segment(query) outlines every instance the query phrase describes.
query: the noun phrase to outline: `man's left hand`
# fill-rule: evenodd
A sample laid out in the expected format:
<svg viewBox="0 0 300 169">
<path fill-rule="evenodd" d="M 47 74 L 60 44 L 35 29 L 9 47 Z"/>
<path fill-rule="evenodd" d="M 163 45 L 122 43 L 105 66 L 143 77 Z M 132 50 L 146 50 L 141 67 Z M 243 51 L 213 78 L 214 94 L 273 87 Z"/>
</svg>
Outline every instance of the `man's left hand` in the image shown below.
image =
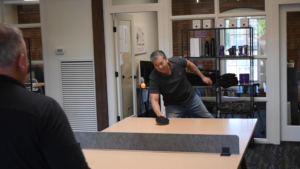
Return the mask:
<svg viewBox="0 0 300 169">
<path fill-rule="evenodd" d="M 212 84 L 212 83 L 211 79 L 207 77 L 203 77 L 202 80 L 202 81 L 211 86 Z"/>
</svg>

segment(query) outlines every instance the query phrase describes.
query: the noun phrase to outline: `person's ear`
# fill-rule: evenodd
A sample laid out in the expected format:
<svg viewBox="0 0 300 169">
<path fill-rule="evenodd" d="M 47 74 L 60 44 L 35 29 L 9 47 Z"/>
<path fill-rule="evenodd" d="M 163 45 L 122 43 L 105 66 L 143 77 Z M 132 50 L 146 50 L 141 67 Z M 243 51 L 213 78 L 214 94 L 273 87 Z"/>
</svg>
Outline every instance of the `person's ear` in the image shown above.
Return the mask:
<svg viewBox="0 0 300 169">
<path fill-rule="evenodd" d="M 27 62 L 26 58 L 24 54 L 20 54 L 18 57 L 17 64 L 18 64 L 18 68 L 22 71 L 27 71 Z"/>
</svg>

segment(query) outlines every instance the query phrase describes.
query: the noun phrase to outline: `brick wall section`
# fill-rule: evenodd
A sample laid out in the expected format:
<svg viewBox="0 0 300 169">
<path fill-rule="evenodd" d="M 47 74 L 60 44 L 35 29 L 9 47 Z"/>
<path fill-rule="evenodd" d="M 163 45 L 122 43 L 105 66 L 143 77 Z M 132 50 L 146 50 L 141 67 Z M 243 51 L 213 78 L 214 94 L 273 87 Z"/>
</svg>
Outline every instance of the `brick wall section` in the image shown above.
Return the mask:
<svg viewBox="0 0 300 169">
<path fill-rule="evenodd" d="M 219 0 L 220 12 L 223 12 L 231 9 L 240 8 L 250 8 L 265 11 L 265 0 L 238 0 L 240 1 L 234 0 Z"/>
<path fill-rule="evenodd" d="M 300 28 L 300 12 L 288 12 L 287 15 L 287 60 L 294 60 L 296 63 L 298 69 L 300 72 Z"/>
<path fill-rule="evenodd" d="M 196 0 L 172 0 L 172 14 L 173 16 L 180 15 L 185 15 L 204 14 L 213 14 L 214 12 L 214 0 L 199 0 L 199 2 L 198 4 Z"/>
<path fill-rule="evenodd" d="M 43 60 L 42 53 L 42 43 L 41 28 L 21 28 L 24 38 L 30 38 L 30 42 L 31 50 L 30 48 L 31 56 L 32 60 Z M 39 5 L 19 5 L 18 7 L 17 5 L 18 13 L 18 23 L 21 24 L 40 23 L 40 14 Z M 27 40 L 26 43 L 26 44 L 28 48 Z"/>
<path fill-rule="evenodd" d="M 30 38 L 30 45 L 31 59 L 34 60 L 43 60 L 42 55 L 42 45 L 41 32 L 41 28 L 22 28 L 23 37 L 26 38 Z M 27 46 L 28 48 L 28 44 L 27 41 L 25 41 Z"/>
<path fill-rule="evenodd" d="M 173 44 L 173 55 L 176 56 L 182 56 L 182 34 L 181 30 L 184 29 L 192 29 L 192 20 L 182 20 L 178 21 L 173 21 L 172 24 Z M 202 38 L 204 39 L 208 38 L 210 43 L 211 38 L 213 38 L 216 36 L 215 35 L 214 31 L 206 30 L 204 31 L 189 31 L 189 38 L 193 38 L 191 37 L 198 38 Z M 208 70 L 213 70 L 214 68 L 214 62 L 212 61 L 201 61 L 201 62 L 203 66 L 202 68 Z M 191 41 L 187 40 L 187 36 L 185 35 L 183 40 L 184 44 L 184 48 L 183 48 L 185 57 L 186 56 L 190 56 L 190 50 L 187 54 L 187 49 L 189 50 L 187 46 L 187 45 Z M 202 23 L 203 23 L 202 19 L 201 22 Z M 214 24 L 214 19 L 213 22 Z"/>
<path fill-rule="evenodd" d="M 21 24 L 36 23 L 40 23 L 40 12 L 39 5 L 19 5 L 17 6 L 18 14 L 18 23 Z"/>
</svg>

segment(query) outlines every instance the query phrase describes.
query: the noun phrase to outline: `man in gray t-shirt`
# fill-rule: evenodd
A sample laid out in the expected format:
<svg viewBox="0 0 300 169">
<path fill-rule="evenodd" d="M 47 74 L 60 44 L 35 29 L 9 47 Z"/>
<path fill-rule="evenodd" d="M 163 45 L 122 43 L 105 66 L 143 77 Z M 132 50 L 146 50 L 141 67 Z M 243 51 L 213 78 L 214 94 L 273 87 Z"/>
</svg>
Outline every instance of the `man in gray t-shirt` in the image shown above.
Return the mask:
<svg viewBox="0 0 300 169">
<path fill-rule="evenodd" d="M 183 58 L 172 58 L 168 59 L 163 51 L 157 50 L 151 54 L 150 58 L 155 68 L 152 72 L 150 76 L 150 88 L 149 90 L 152 107 L 157 116 L 170 117 L 181 117 L 187 114 L 193 117 L 197 117 L 212 118 L 212 115 L 208 112 L 206 108 L 186 77 L 186 68 L 197 74 L 202 80 L 204 82 L 209 85 L 213 85 L 211 79 L 203 75 L 197 67 L 191 62 Z M 166 108 L 166 116 L 161 112 L 159 104 L 159 96 L 161 93 L 163 95 L 164 105 Z"/>
</svg>

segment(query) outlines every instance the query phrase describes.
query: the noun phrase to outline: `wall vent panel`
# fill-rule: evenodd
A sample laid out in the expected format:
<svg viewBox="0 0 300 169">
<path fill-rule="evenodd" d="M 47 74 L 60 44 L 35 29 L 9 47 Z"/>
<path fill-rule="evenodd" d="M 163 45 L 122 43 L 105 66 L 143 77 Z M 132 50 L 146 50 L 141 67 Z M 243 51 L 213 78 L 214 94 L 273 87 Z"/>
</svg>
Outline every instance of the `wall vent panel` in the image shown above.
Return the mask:
<svg viewBox="0 0 300 169">
<path fill-rule="evenodd" d="M 95 92 L 94 64 L 93 61 L 61 61 L 61 76 L 62 90 L 63 108 L 68 118 L 73 131 L 76 132 L 93 132 L 97 131 L 96 105 Z"/>
</svg>

